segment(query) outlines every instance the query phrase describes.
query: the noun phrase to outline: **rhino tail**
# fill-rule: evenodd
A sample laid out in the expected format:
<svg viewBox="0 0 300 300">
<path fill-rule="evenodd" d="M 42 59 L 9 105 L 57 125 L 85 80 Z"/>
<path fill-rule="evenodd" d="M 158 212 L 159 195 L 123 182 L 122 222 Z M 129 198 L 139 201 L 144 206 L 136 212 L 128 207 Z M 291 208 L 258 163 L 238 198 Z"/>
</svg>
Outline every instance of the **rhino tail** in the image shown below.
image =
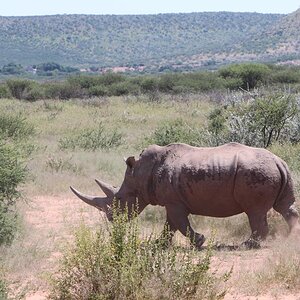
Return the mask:
<svg viewBox="0 0 300 300">
<path fill-rule="evenodd" d="M 273 207 L 276 211 L 281 212 L 287 210 L 295 201 L 295 197 L 293 183 L 290 171 L 287 165 L 283 160 L 279 159 L 278 163 L 277 161 L 277 166 L 279 171 L 281 175 L 281 187 L 277 197 L 273 206 Z"/>
</svg>

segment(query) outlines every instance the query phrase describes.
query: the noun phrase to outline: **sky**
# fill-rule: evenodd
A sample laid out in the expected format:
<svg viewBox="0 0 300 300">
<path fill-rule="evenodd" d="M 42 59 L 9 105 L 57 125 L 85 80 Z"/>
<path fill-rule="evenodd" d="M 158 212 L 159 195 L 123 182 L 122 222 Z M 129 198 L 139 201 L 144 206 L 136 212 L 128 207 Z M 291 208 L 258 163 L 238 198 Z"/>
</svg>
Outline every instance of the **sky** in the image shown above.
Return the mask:
<svg viewBox="0 0 300 300">
<path fill-rule="evenodd" d="M 249 12 L 270 13 L 281 13 L 285 14 L 290 13 L 300 8 L 300 0 L 2 0 L 0 7 L 0 16 L 23 16 L 42 15 L 65 14 L 146 14 L 195 12 L 214 11 Z"/>
</svg>

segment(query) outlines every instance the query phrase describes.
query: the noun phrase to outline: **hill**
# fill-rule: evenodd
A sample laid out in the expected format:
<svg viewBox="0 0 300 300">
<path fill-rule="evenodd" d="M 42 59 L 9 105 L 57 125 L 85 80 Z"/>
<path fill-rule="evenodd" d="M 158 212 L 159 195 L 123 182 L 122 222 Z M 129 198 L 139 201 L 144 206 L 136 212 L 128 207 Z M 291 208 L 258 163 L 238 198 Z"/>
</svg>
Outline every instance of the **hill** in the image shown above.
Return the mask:
<svg viewBox="0 0 300 300">
<path fill-rule="evenodd" d="M 197 67 L 206 66 L 212 66 L 232 61 L 280 59 L 283 54 L 281 50 L 281 45 L 286 42 L 292 43 L 299 40 L 298 27 L 294 25 L 294 19 L 300 20 L 299 11 L 289 15 L 248 13 L 214 12 L 175 14 L 141 15 L 66 15 L 19 17 L 0 17 L 0 66 L 12 62 L 29 65 L 52 61 L 62 64 L 80 67 L 96 67 L 134 65 L 153 65 L 178 67 L 185 66 Z"/>
</svg>

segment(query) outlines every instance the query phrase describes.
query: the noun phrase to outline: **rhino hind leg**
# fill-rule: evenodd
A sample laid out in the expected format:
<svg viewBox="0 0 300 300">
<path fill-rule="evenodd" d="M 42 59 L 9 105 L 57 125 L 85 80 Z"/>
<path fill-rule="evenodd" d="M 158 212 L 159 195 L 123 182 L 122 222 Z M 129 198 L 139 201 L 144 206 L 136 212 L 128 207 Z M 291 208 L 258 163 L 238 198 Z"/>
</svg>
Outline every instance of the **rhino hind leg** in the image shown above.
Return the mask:
<svg viewBox="0 0 300 300">
<path fill-rule="evenodd" d="M 248 217 L 252 233 L 251 234 L 250 238 L 242 244 L 244 246 L 249 249 L 255 249 L 260 248 L 260 241 L 264 240 L 268 234 L 269 230 L 267 220 L 267 213 L 263 214 L 251 213 L 253 214 L 248 214 Z"/>
<path fill-rule="evenodd" d="M 289 228 L 290 233 L 292 231 L 296 228 L 298 228 L 299 231 L 300 229 L 299 218 L 299 214 L 297 210 L 294 206 L 295 205 L 291 205 L 287 207 L 282 206 L 274 205 L 274 209 L 281 214 L 287 223 L 289 227 Z"/>
</svg>

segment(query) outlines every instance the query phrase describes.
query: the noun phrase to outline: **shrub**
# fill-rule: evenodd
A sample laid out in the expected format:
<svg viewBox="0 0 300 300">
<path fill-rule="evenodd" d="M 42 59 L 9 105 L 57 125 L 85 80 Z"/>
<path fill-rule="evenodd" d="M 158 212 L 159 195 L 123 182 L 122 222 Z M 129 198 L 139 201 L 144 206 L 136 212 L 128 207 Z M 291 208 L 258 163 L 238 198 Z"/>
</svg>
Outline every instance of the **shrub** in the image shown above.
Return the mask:
<svg viewBox="0 0 300 300">
<path fill-rule="evenodd" d="M 16 227 L 16 216 L 15 205 L 16 201 L 20 198 L 20 193 L 18 190 L 18 186 L 23 183 L 24 183 L 27 175 L 27 169 L 24 165 L 20 158 L 20 153 L 13 146 L 9 145 L 0 144 L 0 244 L 9 244 L 13 239 Z"/>
<path fill-rule="evenodd" d="M 239 79 L 242 83 L 240 87 L 247 90 L 257 87 L 259 83 L 264 83 L 269 75 L 271 70 L 267 65 L 250 63 L 241 64 L 231 65 L 220 69 L 219 74 L 223 78 L 232 80 L 233 79 Z"/>
<path fill-rule="evenodd" d="M 6 65 L 4 65 L 0 71 L 1 72 L 6 75 L 19 75 L 23 73 L 24 73 L 24 69 L 22 65 L 13 63 L 9 63 Z"/>
<path fill-rule="evenodd" d="M 103 81 L 103 84 L 108 85 L 116 84 L 126 80 L 126 77 L 124 75 L 115 73 L 113 73 L 109 72 L 99 77 L 99 81 L 100 79 L 102 83 Z"/>
<path fill-rule="evenodd" d="M 231 141 L 239 142 L 247 145 L 263 147 L 269 147 L 274 141 L 291 141 L 296 138 L 296 134 L 299 124 L 293 122 L 299 113 L 299 109 L 294 97 L 290 95 L 275 94 L 268 96 L 262 97 L 238 103 L 232 102 L 230 105 L 215 109 L 211 114 L 209 118 L 208 132 L 210 133 L 210 140 L 218 144 Z"/>
<path fill-rule="evenodd" d="M 79 86 L 77 85 L 71 84 L 67 81 L 63 82 L 57 83 L 50 83 L 44 84 L 45 93 L 45 97 L 49 99 L 60 99 L 65 100 L 75 98 L 83 98 L 86 96 L 86 92 Z"/>
<path fill-rule="evenodd" d="M 204 72 L 202 70 L 202 72 L 182 74 L 178 77 L 178 80 L 175 87 L 174 86 L 174 90 L 179 90 L 180 87 L 183 91 L 194 92 L 202 92 L 215 90 L 220 89 L 224 89 L 224 79 L 219 77 L 217 73 L 208 71 Z"/>
<path fill-rule="evenodd" d="M 0 298 L 1 300 L 5 300 L 9 298 L 7 298 L 7 293 L 6 282 L 4 281 L 4 277 L 3 279 L 0 273 Z M 1 269 L 0 271 L 1 273 Z"/>
<path fill-rule="evenodd" d="M 211 135 L 211 139 L 209 144 L 216 146 L 224 142 L 223 141 L 224 132 L 226 129 L 226 118 L 224 115 L 224 110 L 221 108 L 216 108 L 209 114 L 208 119 L 208 131 Z"/>
<path fill-rule="evenodd" d="M 18 141 L 27 139 L 29 136 L 33 135 L 35 131 L 34 126 L 27 121 L 26 117 L 25 117 L 21 114 L 14 115 L 12 114 L 1 113 L 0 116 L 0 138 L 5 139 L 9 139 L 14 141 Z"/>
<path fill-rule="evenodd" d="M 33 82 L 25 79 L 9 79 L 11 80 L 7 80 L 6 83 L 12 96 L 13 97 L 19 99 L 23 99 L 26 92 L 28 92 L 31 88 Z"/>
<path fill-rule="evenodd" d="M 5 84 L 0 84 L 0 98 L 11 98 L 11 95 L 7 85 Z"/>
<path fill-rule="evenodd" d="M 95 86 L 102 85 L 103 85 L 103 83 L 100 76 L 82 75 L 76 75 L 78 76 L 73 76 L 68 78 L 67 81 L 70 85 L 80 86 L 83 89 L 88 89 Z"/>
<path fill-rule="evenodd" d="M 81 149 L 94 151 L 100 148 L 103 149 L 109 149 L 114 147 L 118 147 L 121 143 L 122 134 L 115 129 L 111 130 L 107 130 L 102 123 L 99 123 L 97 127 L 89 128 L 84 129 L 79 132 L 67 137 L 60 139 L 59 144 L 60 149 L 70 149 L 81 148 Z"/>
<path fill-rule="evenodd" d="M 144 93 L 150 93 L 157 92 L 159 88 L 158 83 L 158 82 L 157 78 L 151 77 L 146 77 L 141 81 L 140 85 L 141 87 L 141 91 Z"/>
<path fill-rule="evenodd" d="M 149 138 L 146 138 L 146 142 L 149 144 L 156 144 L 162 146 L 167 145 L 171 143 L 179 143 L 177 142 L 186 143 L 195 146 L 201 145 L 202 133 L 191 127 L 180 119 L 178 119 L 174 121 L 167 122 L 158 127 Z"/>
<path fill-rule="evenodd" d="M 114 83 L 111 84 L 108 88 L 108 92 L 110 96 L 117 96 L 128 95 L 129 93 L 133 94 L 133 90 L 129 82 L 123 81 L 122 82 Z"/>
<path fill-rule="evenodd" d="M 271 79 L 273 83 L 284 83 L 288 84 L 299 83 L 300 81 L 300 74 L 299 70 L 295 69 L 284 69 L 286 70 L 282 70 L 275 72 L 272 75 Z"/>
<path fill-rule="evenodd" d="M 33 83 L 30 88 L 31 89 L 26 89 L 26 90 L 23 95 L 23 99 L 31 101 L 37 101 L 35 100 L 45 99 L 45 93 L 44 88 L 41 84 L 35 83 Z"/>
<path fill-rule="evenodd" d="M 0 202 L 0 246 L 3 245 L 10 245 L 13 240 L 18 227 L 17 226 L 17 215 L 15 211 L 8 210 L 6 203 L 4 203 L 4 204 Z M 10 205 L 9 209 L 12 209 L 12 205 Z"/>
<path fill-rule="evenodd" d="M 95 96 L 100 97 L 108 95 L 109 92 L 107 87 L 103 85 L 98 85 L 94 86 L 91 86 L 88 90 L 89 96 Z"/>
<path fill-rule="evenodd" d="M 34 127 L 27 122 L 26 118 L 21 115 L 0 114 L 0 244 L 9 244 L 13 239 L 17 225 L 16 221 L 17 215 L 15 208 L 16 201 L 20 198 L 20 194 L 18 190 L 18 186 L 23 183 L 24 183 L 28 172 L 26 167 L 23 161 L 23 157 L 28 155 L 27 151 L 29 150 L 28 144 L 21 143 L 34 133 Z"/>
<path fill-rule="evenodd" d="M 164 250 L 159 243 L 149 239 L 143 243 L 140 239 L 139 227 L 136 220 L 127 223 L 127 216 L 122 214 L 114 214 L 114 222 L 110 228 L 108 236 L 104 231 L 99 230 L 95 232 L 83 225 L 76 233 L 74 245 L 65 251 L 59 271 L 55 276 L 52 283 L 51 299 L 163 299 L 209 299 L 225 296 L 218 286 L 219 280 L 209 273 L 211 254 L 210 247 L 201 253 L 186 249 L 171 248 Z"/>
</svg>

